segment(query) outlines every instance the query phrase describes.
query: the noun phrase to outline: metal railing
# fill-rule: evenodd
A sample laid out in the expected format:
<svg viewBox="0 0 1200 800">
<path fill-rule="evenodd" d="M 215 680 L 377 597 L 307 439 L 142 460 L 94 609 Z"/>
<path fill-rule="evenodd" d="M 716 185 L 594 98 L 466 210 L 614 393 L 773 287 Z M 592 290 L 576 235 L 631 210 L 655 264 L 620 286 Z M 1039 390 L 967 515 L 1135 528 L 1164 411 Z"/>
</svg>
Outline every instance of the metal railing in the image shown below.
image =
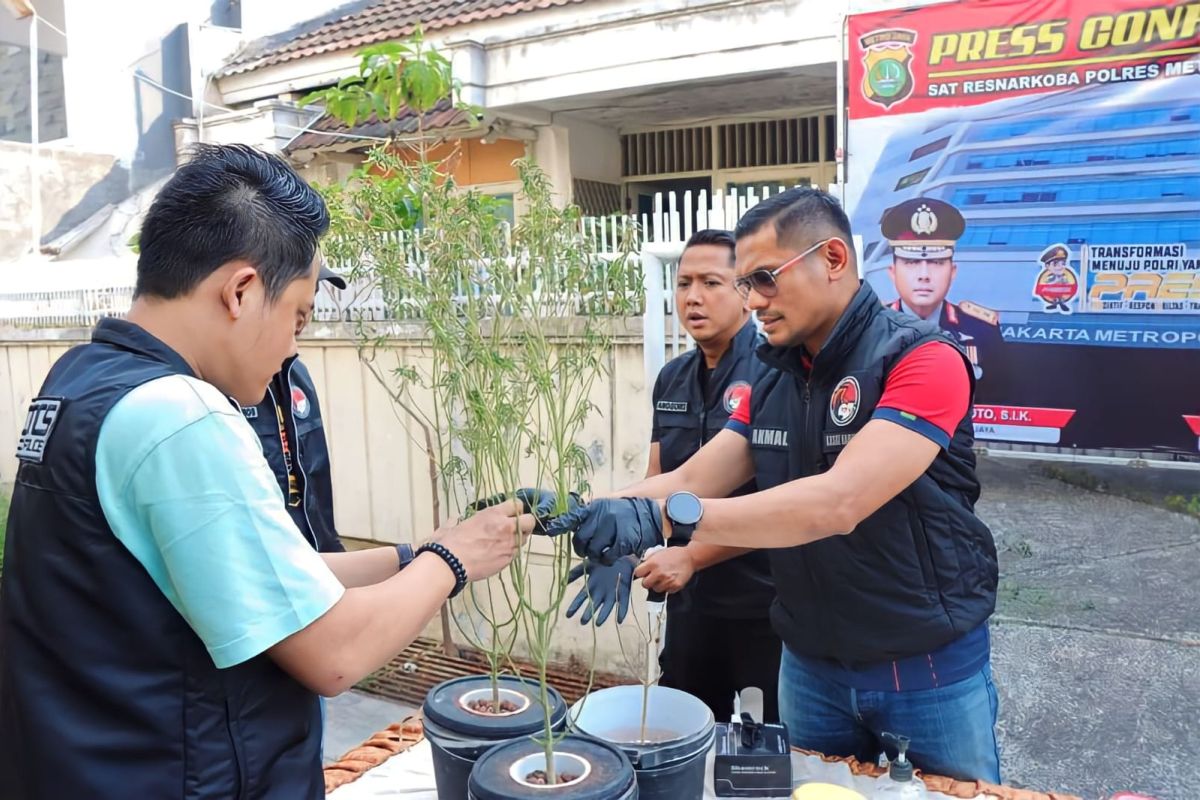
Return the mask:
<svg viewBox="0 0 1200 800">
<path fill-rule="evenodd" d="M 134 286 L 116 286 L 102 288 L 52 290 L 32 292 L 0 293 L 0 324 L 15 327 L 38 328 L 59 328 L 90 327 L 104 317 L 124 317 L 132 302 Z"/>
</svg>

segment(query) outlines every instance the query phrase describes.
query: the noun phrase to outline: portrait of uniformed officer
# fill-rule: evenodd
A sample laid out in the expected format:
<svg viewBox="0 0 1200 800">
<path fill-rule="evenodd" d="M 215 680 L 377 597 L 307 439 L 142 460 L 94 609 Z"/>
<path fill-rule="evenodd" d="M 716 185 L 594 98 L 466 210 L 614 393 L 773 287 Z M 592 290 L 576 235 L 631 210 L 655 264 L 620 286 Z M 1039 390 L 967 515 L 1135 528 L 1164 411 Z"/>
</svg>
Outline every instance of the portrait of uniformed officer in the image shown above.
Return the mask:
<svg viewBox="0 0 1200 800">
<path fill-rule="evenodd" d="M 946 300 L 957 271 L 954 255 L 957 241 L 964 232 L 965 222 L 960 212 L 951 204 L 932 198 L 915 198 L 903 202 L 885 211 L 881 220 L 881 232 L 892 248 L 893 261 L 888 270 L 899 297 L 888 304 L 891 308 L 912 314 L 922 319 L 936 319 L 942 329 L 956 336 L 967 351 L 978 379 L 984 377 L 986 354 L 1001 343 L 998 312 L 968 300 L 953 303 Z"/>
</svg>

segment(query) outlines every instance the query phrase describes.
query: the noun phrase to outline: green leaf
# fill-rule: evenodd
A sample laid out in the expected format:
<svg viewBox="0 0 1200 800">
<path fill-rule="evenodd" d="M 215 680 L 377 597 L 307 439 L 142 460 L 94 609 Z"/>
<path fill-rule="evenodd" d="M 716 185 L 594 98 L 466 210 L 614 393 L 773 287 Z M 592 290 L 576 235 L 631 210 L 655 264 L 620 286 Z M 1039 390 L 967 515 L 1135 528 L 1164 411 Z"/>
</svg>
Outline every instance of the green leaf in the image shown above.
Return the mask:
<svg viewBox="0 0 1200 800">
<path fill-rule="evenodd" d="M 378 93 L 372 93 L 370 96 L 375 114 L 380 121 L 387 121 L 394 118 L 394 114 L 389 115 L 388 112 L 389 111 L 386 99 Z"/>
<path fill-rule="evenodd" d="M 434 108 L 447 93 L 448 85 L 436 69 L 424 62 L 416 61 L 408 64 L 401 77 L 401 86 L 410 107 L 418 113 L 424 113 Z"/>
<path fill-rule="evenodd" d="M 315 104 L 315 103 L 327 101 L 328 90 L 321 89 L 311 92 L 303 97 L 298 101 L 299 105 L 303 107 Z"/>
<path fill-rule="evenodd" d="M 387 119 L 390 121 L 396 119 L 402 104 L 402 99 L 398 93 L 393 91 L 387 96 Z"/>
<path fill-rule="evenodd" d="M 364 58 L 372 56 L 401 56 L 409 52 L 409 48 L 399 42 L 385 42 L 369 46 L 359 51 L 359 55 Z"/>
</svg>

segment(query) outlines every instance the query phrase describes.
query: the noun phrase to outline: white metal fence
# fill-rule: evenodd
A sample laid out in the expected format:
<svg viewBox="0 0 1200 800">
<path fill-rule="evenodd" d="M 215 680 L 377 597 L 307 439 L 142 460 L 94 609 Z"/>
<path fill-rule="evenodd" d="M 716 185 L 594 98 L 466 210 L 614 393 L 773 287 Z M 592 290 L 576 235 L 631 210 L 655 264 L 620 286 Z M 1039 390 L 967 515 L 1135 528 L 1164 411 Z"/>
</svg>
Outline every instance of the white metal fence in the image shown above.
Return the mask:
<svg viewBox="0 0 1200 800">
<path fill-rule="evenodd" d="M 648 343 L 658 347 L 653 362 L 661 364 L 669 350 L 672 357 L 691 345 L 676 316 L 673 304 L 674 269 L 685 242 L 697 230 L 705 228 L 733 229 L 746 210 L 772 193 L 764 189 L 760 198 L 753 189 L 724 193 L 692 192 L 655 194 L 652 213 L 634 216 L 583 217 L 579 229 L 596 255 L 608 258 L 623 252 L 641 253 L 643 266 L 649 270 L 643 277 Z M 0 325 L 31 328 L 89 327 L 105 316 L 124 316 L 132 301 L 133 285 L 122 278 L 111 285 L 97 288 L 93 279 L 85 288 L 75 284 L 78 273 L 60 278 L 48 264 L 46 282 L 56 285 L 42 291 L 0 292 Z M 314 318 L 323 321 L 418 319 L 422 311 L 415 302 L 387 296 L 378 282 L 367 279 L 352 281 L 345 291 L 323 286 L 317 297 Z M 419 265 L 420 255 L 415 248 L 408 248 L 414 265 Z M 404 233 L 387 234 L 399 239 L 402 248 Z"/>
<path fill-rule="evenodd" d="M 0 292 L 0 325 L 29 328 L 60 328 L 89 327 L 104 317 L 123 317 L 132 302 L 134 286 L 115 286 L 106 288 L 66 289 L 27 292 L 5 293 Z"/>
</svg>

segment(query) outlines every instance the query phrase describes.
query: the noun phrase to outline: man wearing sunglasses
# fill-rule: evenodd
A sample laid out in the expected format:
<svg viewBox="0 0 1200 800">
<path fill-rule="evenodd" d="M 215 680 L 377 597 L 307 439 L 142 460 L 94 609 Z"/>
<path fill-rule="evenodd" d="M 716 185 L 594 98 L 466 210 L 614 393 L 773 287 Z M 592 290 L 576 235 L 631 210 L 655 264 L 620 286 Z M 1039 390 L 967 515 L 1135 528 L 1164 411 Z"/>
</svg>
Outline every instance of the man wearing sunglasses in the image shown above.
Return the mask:
<svg viewBox="0 0 1200 800">
<path fill-rule="evenodd" d="M 737 227 L 737 284 L 768 338 L 758 355 L 774 369 L 756 383 L 725 429 L 682 466 L 562 517 L 551 532 L 573 531 L 577 552 L 604 562 L 642 551 L 670 537 L 692 537 L 687 549 L 701 568 L 756 548 L 768 548 L 777 595 L 770 616 L 785 645 L 779 683 L 780 711 L 795 746 L 872 761 L 884 747 L 883 731 L 911 736 L 910 758 L 927 773 L 1000 782 L 995 732 L 997 698 L 991 675 L 987 621 L 994 609 L 998 566 L 991 532 L 972 510 L 978 494 L 971 424 L 973 369 L 963 349 L 933 323 L 888 309 L 859 277 L 848 219 L 835 199 L 820 190 L 796 187 L 749 210 Z M 753 476 L 759 492 L 727 499 L 731 491 Z"/>
</svg>

